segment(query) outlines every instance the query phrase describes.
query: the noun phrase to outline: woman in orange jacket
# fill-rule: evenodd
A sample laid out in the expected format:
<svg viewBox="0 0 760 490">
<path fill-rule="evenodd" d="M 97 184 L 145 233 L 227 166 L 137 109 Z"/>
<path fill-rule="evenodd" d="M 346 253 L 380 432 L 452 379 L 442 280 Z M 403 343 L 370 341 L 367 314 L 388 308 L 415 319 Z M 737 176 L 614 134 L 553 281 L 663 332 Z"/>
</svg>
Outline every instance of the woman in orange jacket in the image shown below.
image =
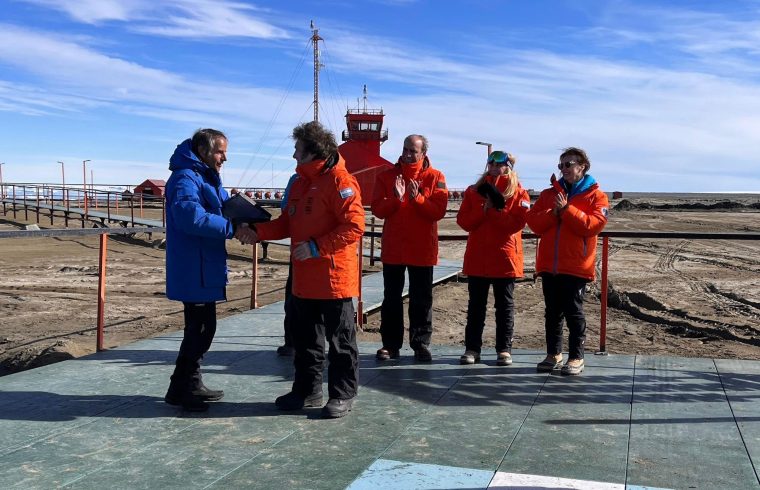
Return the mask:
<svg viewBox="0 0 760 490">
<path fill-rule="evenodd" d="M 552 180 L 553 186 L 543 191 L 528 214 L 528 224 L 533 231 L 540 236 L 536 261 L 536 273 L 541 277 L 545 303 L 545 322 L 547 357 L 536 366 L 539 372 L 548 372 L 561 368 L 561 374 L 578 375 L 584 370 L 585 317 L 583 310 L 583 297 L 587 283 L 594 280 L 597 237 L 606 224 L 609 204 L 607 196 L 588 172 L 591 165 L 587 155 L 582 149 L 571 147 L 563 150 L 558 167 L 563 177 L 558 181 Z M 569 360 L 562 367 L 562 318 L 566 320 L 569 332 Z"/>
<path fill-rule="evenodd" d="M 480 361 L 481 349 L 489 287 L 493 287 L 495 303 L 497 366 L 512 365 L 511 351 L 514 328 L 514 306 L 513 297 L 515 278 L 523 277 L 523 261 L 522 234 L 530 204 L 528 193 L 523 189 L 513 168 L 517 157 L 502 151 L 493 151 L 488 158 L 486 171 L 475 184 L 466 190 L 457 218 L 457 224 L 469 233 L 464 259 L 463 271 L 468 277 L 469 298 L 465 334 L 465 352 L 460 358 L 460 364 L 472 364 Z"/>
</svg>

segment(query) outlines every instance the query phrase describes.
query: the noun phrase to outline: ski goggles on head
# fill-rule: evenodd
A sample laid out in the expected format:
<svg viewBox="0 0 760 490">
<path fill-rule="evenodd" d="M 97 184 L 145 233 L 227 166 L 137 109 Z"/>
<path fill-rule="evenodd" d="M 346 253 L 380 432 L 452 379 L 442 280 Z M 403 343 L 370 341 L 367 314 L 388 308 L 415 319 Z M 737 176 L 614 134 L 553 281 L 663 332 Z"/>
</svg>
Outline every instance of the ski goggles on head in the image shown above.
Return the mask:
<svg viewBox="0 0 760 490">
<path fill-rule="evenodd" d="M 496 165 L 501 165 L 499 166 L 508 165 L 511 169 L 512 165 L 509 159 L 509 154 L 505 152 L 497 150 L 488 155 L 487 164 Z"/>
</svg>

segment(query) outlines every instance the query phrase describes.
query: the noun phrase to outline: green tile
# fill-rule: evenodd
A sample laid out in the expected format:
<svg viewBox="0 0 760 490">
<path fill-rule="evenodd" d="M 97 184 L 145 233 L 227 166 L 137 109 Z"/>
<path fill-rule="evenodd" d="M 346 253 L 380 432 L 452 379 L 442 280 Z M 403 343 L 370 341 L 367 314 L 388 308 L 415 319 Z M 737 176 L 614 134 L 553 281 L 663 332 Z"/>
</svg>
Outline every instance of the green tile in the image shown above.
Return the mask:
<svg viewBox="0 0 760 490">
<path fill-rule="evenodd" d="M 704 488 L 746 488 L 747 484 L 758 485 L 714 364 L 710 359 L 691 359 L 660 357 L 639 357 L 637 361 L 630 437 L 629 474 L 628 482 L 632 484 L 679 488 L 685 487 Z"/>
</svg>

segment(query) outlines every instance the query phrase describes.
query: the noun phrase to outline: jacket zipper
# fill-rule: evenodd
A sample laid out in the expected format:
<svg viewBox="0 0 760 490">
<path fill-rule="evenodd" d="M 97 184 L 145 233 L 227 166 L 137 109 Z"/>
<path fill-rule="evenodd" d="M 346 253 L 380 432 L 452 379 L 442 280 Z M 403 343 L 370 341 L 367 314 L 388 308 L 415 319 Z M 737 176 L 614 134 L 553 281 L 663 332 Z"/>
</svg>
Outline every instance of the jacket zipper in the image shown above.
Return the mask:
<svg viewBox="0 0 760 490">
<path fill-rule="evenodd" d="M 553 267 L 553 274 L 556 276 L 558 267 L 558 257 L 560 230 L 561 226 L 561 222 L 559 222 L 556 228 L 554 248 Z"/>
</svg>

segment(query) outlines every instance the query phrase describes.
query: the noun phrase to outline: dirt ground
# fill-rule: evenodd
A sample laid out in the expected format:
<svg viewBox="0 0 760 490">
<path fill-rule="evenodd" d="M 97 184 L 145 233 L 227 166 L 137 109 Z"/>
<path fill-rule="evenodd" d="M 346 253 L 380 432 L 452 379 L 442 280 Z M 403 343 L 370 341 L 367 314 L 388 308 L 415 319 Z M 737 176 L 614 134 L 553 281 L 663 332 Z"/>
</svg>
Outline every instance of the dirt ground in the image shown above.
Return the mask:
<svg viewBox="0 0 760 490">
<path fill-rule="evenodd" d="M 610 306 L 607 319 L 607 351 L 614 353 L 750 359 L 760 360 L 760 241 L 614 238 L 610 240 Z M 98 237 L 47 238 L 0 238 L 0 375 L 94 352 L 98 278 Z M 105 344 L 110 347 L 182 328 L 182 306 L 164 297 L 164 252 L 160 245 L 162 236 L 139 234 L 131 237 L 109 238 Z M 663 198 L 644 197 L 613 201 L 607 231 L 760 232 L 760 196 L 705 197 Z M 525 239 L 526 278 L 517 284 L 515 292 L 516 314 L 515 348 L 544 349 L 543 306 L 540 283 L 532 280 L 536 240 Z M 463 277 L 434 288 L 434 344 L 462 345 L 467 306 L 467 279 Z M 220 318 L 249 309 L 252 271 L 251 248 L 230 242 L 228 301 L 217 306 Z M 287 268 L 287 249 L 270 245 L 267 259 L 259 261 L 259 305 L 282 300 Z M 590 285 L 586 299 L 587 351 L 595 351 L 599 345 L 600 308 L 599 281 Z M 440 257 L 462 261 L 465 241 L 442 241 Z M 379 314 L 373 314 L 359 336 L 360 340 L 379 341 Z M 31 222 L 0 213 L 0 231 L 18 229 Z M 493 311 L 489 312 L 484 338 L 486 349 L 494 344 Z M 461 234 L 451 214 L 440 224 L 442 234 Z M 365 266 L 365 274 L 381 270 L 381 265 Z M 62 227 L 62 220 L 56 219 L 53 227 Z M 51 227 L 47 218 L 40 227 Z"/>
</svg>

